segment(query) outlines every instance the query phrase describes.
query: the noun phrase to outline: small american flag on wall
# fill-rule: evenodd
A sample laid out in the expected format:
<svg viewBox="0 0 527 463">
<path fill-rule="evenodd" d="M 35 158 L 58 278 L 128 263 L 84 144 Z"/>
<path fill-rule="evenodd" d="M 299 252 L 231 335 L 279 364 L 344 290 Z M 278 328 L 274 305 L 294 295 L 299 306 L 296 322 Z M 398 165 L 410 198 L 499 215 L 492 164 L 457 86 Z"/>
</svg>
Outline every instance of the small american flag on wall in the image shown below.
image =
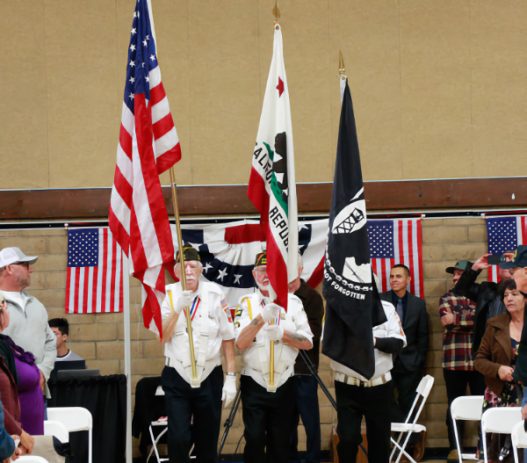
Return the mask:
<svg viewBox="0 0 527 463">
<path fill-rule="evenodd" d="M 114 313 L 123 311 L 123 285 L 128 283 L 128 277 L 125 284 L 123 277 L 123 262 L 126 258 L 108 228 L 68 229 L 68 252 L 65 306 L 65 312 L 69 314 L 94 313 Z"/>
<path fill-rule="evenodd" d="M 393 220 L 368 220 L 368 233 L 372 268 L 380 280 L 380 286 L 379 291 L 386 291 L 390 289 L 389 280 L 391 267 L 396 264 L 405 264 L 410 270 L 412 279 L 410 285 L 409 292 L 424 299 L 424 283 L 422 257 L 422 219 L 395 219 Z"/>
</svg>

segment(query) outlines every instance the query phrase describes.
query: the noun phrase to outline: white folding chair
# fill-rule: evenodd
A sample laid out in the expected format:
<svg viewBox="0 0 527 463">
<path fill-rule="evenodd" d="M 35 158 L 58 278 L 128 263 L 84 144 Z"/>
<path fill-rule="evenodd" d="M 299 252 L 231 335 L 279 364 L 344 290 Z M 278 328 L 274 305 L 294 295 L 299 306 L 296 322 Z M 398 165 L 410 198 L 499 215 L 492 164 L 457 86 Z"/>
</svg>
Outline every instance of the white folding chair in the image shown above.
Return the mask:
<svg viewBox="0 0 527 463">
<path fill-rule="evenodd" d="M 93 420 L 90 411 L 83 407 L 49 407 L 47 410 L 48 418 L 49 420 L 61 422 L 69 432 L 88 431 L 88 437 L 89 441 L 88 446 L 88 463 L 92 463 L 92 454 L 93 438 L 92 434 L 93 430 Z"/>
<path fill-rule="evenodd" d="M 44 435 L 56 437 L 61 443 L 69 443 L 69 433 L 65 425 L 59 421 L 45 420 L 44 423 Z"/>
<path fill-rule="evenodd" d="M 470 460 L 478 460 L 476 454 L 466 453 L 462 453 L 462 443 L 459 439 L 459 435 L 457 425 L 457 421 L 481 421 L 482 409 L 484 397 L 482 394 L 477 396 L 461 396 L 454 399 L 450 406 L 450 410 L 451 416 L 458 454 L 459 463 L 462 463 L 463 459 Z"/>
<path fill-rule="evenodd" d="M 167 432 L 168 428 L 167 426 L 168 422 L 166 418 L 161 419 L 159 418 L 151 422 L 149 426 L 149 432 L 152 444 L 152 446 L 146 459 L 147 463 L 154 453 L 156 458 L 157 463 L 169 461 L 169 459 L 161 457 L 159 452 L 158 445 L 160 440 L 163 436 Z M 156 396 L 165 396 L 164 391 L 161 386 L 158 386 L 155 393 Z M 153 430 L 157 428 L 161 428 L 157 434 Z"/>
<path fill-rule="evenodd" d="M 147 463 L 154 453 L 158 463 L 166 462 L 170 459 L 162 456 L 161 458 L 158 447 L 159 442 L 163 435 L 167 433 L 168 429 L 168 421 L 167 417 L 161 417 L 156 420 L 152 421 L 149 426 L 149 432 L 152 443 L 152 446 L 146 459 L 146 463 Z M 165 394 L 161 386 L 157 386 L 155 394 L 157 396 L 164 396 Z M 196 459 L 196 456 L 192 455 L 194 449 L 194 445 L 193 443 L 189 453 L 190 460 Z M 162 428 L 156 436 L 153 428 Z"/>
<path fill-rule="evenodd" d="M 42 457 L 34 455 L 23 455 L 25 456 L 20 456 L 16 461 L 20 463 L 48 463 L 50 462 L 46 459 Z"/>
<path fill-rule="evenodd" d="M 524 423 L 525 422 L 521 421 L 516 424 L 513 427 L 511 435 L 515 463 L 519 463 L 518 448 L 527 449 L 527 434 L 524 428 Z"/>
<path fill-rule="evenodd" d="M 484 412 L 481 418 L 481 426 L 484 455 L 484 462 L 488 463 L 488 454 L 486 438 L 486 433 L 511 434 L 515 424 L 521 421 L 521 407 L 493 407 Z"/>
<path fill-rule="evenodd" d="M 391 424 L 391 431 L 398 434 L 396 440 L 391 436 L 391 441 L 394 446 L 390 455 L 390 461 L 399 462 L 403 454 L 413 463 L 416 463 L 412 456 L 405 450 L 412 433 L 420 433 L 426 431 L 426 426 L 416 423 L 420 415 L 434 383 L 434 378 L 430 375 L 426 375 L 421 380 L 416 389 L 416 396 L 404 423 L 395 422 Z"/>
</svg>

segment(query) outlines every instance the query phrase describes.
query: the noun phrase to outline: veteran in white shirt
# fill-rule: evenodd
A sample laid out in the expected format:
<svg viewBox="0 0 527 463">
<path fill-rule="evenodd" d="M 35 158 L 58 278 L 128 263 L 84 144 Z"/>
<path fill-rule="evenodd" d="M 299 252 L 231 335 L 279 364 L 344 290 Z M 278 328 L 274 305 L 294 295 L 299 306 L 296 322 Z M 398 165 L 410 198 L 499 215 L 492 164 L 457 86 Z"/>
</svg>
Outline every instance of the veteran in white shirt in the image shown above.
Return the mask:
<svg viewBox="0 0 527 463">
<path fill-rule="evenodd" d="M 266 252 L 257 254 L 253 275 L 258 286 L 258 290 L 242 298 L 236 319 L 238 327 L 236 345 L 242 353 L 243 363 L 240 382 L 243 411 L 245 446 L 243 459 L 247 463 L 258 462 L 267 460 L 276 463 L 288 462 L 288 450 L 290 443 L 295 403 L 295 392 L 293 378 L 295 361 L 300 349 L 308 350 L 312 348 L 312 334 L 305 311 L 299 298 L 292 294 L 288 295 L 288 311 L 269 300 L 269 281 L 266 270 L 267 262 Z"/>
<path fill-rule="evenodd" d="M 175 461 L 183 463 L 190 462 L 189 454 L 193 442 L 197 461 L 205 463 L 217 462 L 217 448 L 221 417 L 221 401 L 226 406 L 233 400 L 237 392 L 236 383 L 234 344 L 234 325 L 228 313 L 221 288 L 213 283 L 201 281 L 202 267 L 199 254 L 194 248 L 188 246 L 183 248 L 185 264 L 186 290 L 182 289 L 181 283 L 167 285 L 165 298 L 162 304 L 163 334 L 165 361 L 161 382 L 165 395 L 168 420 L 168 448 L 170 461 Z M 188 306 L 191 321 L 195 367 L 191 361 L 191 349 L 185 311 Z M 224 380 L 221 359 L 222 350 L 224 355 L 227 372 Z M 176 275 L 180 278 L 182 269 L 178 258 L 175 268 Z"/>
</svg>

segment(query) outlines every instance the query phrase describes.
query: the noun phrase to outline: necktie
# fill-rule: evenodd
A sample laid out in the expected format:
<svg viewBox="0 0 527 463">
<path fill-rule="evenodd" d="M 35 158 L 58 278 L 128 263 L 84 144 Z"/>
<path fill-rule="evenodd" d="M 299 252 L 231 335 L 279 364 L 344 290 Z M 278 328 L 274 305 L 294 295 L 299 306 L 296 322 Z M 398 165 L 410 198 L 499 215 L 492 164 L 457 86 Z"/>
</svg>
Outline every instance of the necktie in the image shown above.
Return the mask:
<svg viewBox="0 0 527 463">
<path fill-rule="evenodd" d="M 402 323 L 403 321 L 403 303 L 402 299 L 398 299 L 397 301 L 396 310 L 397 314 L 398 314 L 401 321 Z"/>
</svg>

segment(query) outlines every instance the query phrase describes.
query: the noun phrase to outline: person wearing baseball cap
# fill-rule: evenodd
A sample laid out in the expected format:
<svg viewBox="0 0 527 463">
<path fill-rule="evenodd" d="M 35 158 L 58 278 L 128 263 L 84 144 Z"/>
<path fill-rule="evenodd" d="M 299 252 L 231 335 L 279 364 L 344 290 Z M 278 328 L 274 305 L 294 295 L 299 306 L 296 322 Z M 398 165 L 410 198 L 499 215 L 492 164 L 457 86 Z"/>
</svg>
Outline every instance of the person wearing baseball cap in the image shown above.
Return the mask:
<svg viewBox="0 0 527 463">
<path fill-rule="evenodd" d="M 476 312 L 476 305 L 474 301 L 464 296 L 457 294 L 454 290 L 450 290 L 439 299 L 439 311 L 440 321 L 443 328 L 443 340 L 442 344 L 443 356 L 442 365 L 447 395 L 448 408 L 446 414 L 446 420 L 450 450 L 447 461 L 457 459 L 456 442 L 450 412 L 450 406 L 453 400 L 459 396 L 465 395 L 468 386 L 472 395 L 482 395 L 485 388 L 483 376 L 474 370 L 474 361 L 472 349 L 474 320 Z M 454 287 L 464 272 L 472 266 L 472 262 L 465 260 L 460 260 L 453 266 L 446 267 L 445 271 L 452 275 L 452 280 Z M 462 442 L 463 426 L 458 424 L 458 433 Z"/>
<path fill-rule="evenodd" d="M 2 268 L 12 264 L 19 263 L 30 264 L 28 265 L 34 264 L 37 260 L 39 256 L 29 256 L 25 255 L 21 249 L 17 247 L 7 247 L 0 250 L 0 268 Z"/>
<path fill-rule="evenodd" d="M 7 247 L 0 250 L 0 290 L 4 293 L 10 317 L 10 323 L 3 333 L 8 336 L 17 344 L 27 351 L 31 352 L 35 357 L 35 362 L 40 372 L 40 385 L 44 393 L 49 397 L 49 391 L 47 387 L 47 381 L 54 366 L 56 355 L 56 337 L 48 325 L 48 313 L 43 304 L 35 297 L 29 294 L 26 290 L 31 284 L 32 267 L 39 257 L 27 255 L 18 247 Z"/>
</svg>

